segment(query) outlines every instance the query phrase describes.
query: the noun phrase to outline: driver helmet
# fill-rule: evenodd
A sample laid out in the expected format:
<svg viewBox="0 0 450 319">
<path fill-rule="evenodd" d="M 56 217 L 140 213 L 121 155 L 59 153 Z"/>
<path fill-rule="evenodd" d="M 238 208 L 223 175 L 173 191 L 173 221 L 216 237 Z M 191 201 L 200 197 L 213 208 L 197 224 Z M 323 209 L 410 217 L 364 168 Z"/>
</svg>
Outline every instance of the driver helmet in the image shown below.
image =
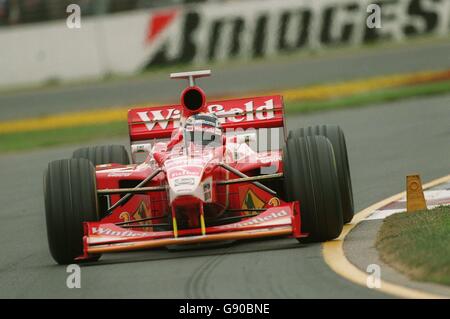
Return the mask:
<svg viewBox="0 0 450 319">
<path fill-rule="evenodd" d="M 186 119 L 184 131 L 186 141 L 191 142 L 197 145 L 212 147 L 216 147 L 222 144 L 222 128 L 219 121 L 218 117 L 214 114 L 210 113 L 200 113 L 191 116 Z"/>
</svg>

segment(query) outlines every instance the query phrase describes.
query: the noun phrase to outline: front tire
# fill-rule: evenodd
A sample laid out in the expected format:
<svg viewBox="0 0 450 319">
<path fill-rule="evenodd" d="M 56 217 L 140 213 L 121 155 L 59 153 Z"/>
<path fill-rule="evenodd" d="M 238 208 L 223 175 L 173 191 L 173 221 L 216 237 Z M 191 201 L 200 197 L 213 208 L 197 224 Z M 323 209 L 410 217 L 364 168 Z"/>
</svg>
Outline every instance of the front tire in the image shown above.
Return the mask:
<svg viewBox="0 0 450 319">
<path fill-rule="evenodd" d="M 341 193 L 341 199 L 343 211 L 343 217 L 344 223 L 349 223 L 352 219 L 354 215 L 354 206 L 352 186 L 350 172 L 345 136 L 341 128 L 337 125 L 318 125 L 314 126 L 310 126 L 305 128 L 300 128 L 289 134 L 297 137 L 314 136 L 325 136 L 332 144 L 335 156 L 338 176 Z"/>
<path fill-rule="evenodd" d="M 97 201 L 95 169 L 91 162 L 86 159 L 66 159 L 50 162 L 44 177 L 44 191 L 47 229 L 48 241 L 51 255 L 58 264 L 68 264 L 77 262 L 75 258 L 83 255 L 83 222 L 94 221 L 98 221 L 98 206 Z M 95 255 L 89 260 L 97 260 L 101 255 Z"/>
<path fill-rule="evenodd" d="M 299 137 L 291 136 L 287 141 L 283 151 L 284 183 L 284 188 L 285 196 L 287 201 L 300 201 L 301 223 L 301 229 L 303 233 L 309 233 L 308 241 L 320 242 L 330 240 L 339 236 L 343 227 L 343 222 L 341 198 L 337 172 L 335 158 L 332 145 L 328 139 L 322 136 L 313 136 Z"/>
</svg>

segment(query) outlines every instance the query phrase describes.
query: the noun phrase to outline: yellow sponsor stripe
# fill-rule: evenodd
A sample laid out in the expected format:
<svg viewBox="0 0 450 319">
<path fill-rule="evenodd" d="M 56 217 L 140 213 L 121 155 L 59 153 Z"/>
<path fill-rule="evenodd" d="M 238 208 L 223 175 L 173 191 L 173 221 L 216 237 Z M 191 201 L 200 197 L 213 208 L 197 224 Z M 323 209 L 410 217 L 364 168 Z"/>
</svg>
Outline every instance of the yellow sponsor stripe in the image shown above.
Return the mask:
<svg viewBox="0 0 450 319">
<path fill-rule="evenodd" d="M 247 96 L 260 95 L 279 94 L 283 95 L 285 101 L 314 100 L 328 99 L 334 97 L 342 97 L 369 91 L 394 87 L 411 84 L 428 82 L 447 79 L 450 79 L 450 70 L 442 71 L 426 71 L 407 74 L 382 76 L 359 80 L 343 82 L 333 84 L 319 85 L 283 90 L 275 92 L 260 92 L 248 93 Z M 126 119 L 127 110 L 135 106 L 108 108 L 86 111 L 72 112 L 41 117 L 23 119 L 0 122 L 0 134 L 37 131 L 82 126 L 87 125 L 102 124 L 127 120 Z"/>
<path fill-rule="evenodd" d="M 365 287 L 367 287 L 367 281 L 369 274 L 358 268 L 347 259 L 344 249 L 344 242 L 346 237 L 350 232 L 354 228 L 367 217 L 376 210 L 386 205 L 396 201 L 405 196 L 405 192 L 402 192 L 376 203 L 356 214 L 350 224 L 345 225 L 340 237 L 334 240 L 323 243 L 323 256 L 326 264 L 336 273 L 350 281 Z M 381 280 L 380 288 L 374 290 L 389 294 L 400 298 L 421 299 L 435 299 L 448 298 L 444 296 L 407 287 Z M 428 189 L 450 181 L 450 175 L 432 181 L 424 185 L 422 189 Z"/>
</svg>

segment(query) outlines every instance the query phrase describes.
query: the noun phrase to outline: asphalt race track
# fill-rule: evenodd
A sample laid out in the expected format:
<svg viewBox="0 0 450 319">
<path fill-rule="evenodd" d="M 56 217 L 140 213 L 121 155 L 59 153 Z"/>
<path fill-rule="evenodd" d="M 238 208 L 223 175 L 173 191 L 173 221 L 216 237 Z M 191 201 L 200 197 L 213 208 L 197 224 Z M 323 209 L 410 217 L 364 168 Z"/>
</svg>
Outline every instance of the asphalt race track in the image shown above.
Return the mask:
<svg viewBox="0 0 450 319">
<path fill-rule="evenodd" d="M 0 242 L 0 298 L 33 297 L 83 297 L 175 298 L 196 297 L 205 298 L 381 298 L 389 296 L 350 283 L 331 271 L 322 259 L 320 244 L 300 245 L 293 239 L 280 239 L 238 243 L 225 247 L 192 251 L 168 251 L 164 249 L 103 256 L 100 262 L 81 266 L 81 289 L 67 289 L 65 267 L 56 265 L 48 253 L 45 226 L 42 187 L 42 177 L 44 169 L 50 160 L 68 157 L 76 146 L 73 146 L 0 156 L 0 200 L 2 204 Z M 423 180 L 428 181 L 449 173 L 448 160 L 450 156 L 450 95 L 438 97 L 416 99 L 365 108 L 295 116 L 289 116 L 287 125 L 291 128 L 314 123 L 338 123 L 346 131 L 357 211 L 402 189 L 405 183 L 405 173 L 420 172 Z"/>
</svg>

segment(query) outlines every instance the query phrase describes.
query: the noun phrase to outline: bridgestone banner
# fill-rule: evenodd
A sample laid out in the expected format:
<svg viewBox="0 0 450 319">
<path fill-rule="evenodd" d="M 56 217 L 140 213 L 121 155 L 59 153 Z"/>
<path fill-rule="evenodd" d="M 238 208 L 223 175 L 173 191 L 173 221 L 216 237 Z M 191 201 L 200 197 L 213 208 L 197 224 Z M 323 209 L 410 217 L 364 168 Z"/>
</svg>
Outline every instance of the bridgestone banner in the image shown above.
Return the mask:
<svg viewBox="0 0 450 319">
<path fill-rule="evenodd" d="M 111 74 L 130 75 L 158 66 L 181 64 L 205 65 L 217 61 L 224 61 L 236 59 L 247 60 L 290 53 L 319 51 L 334 47 L 360 46 L 364 44 L 385 41 L 401 41 L 419 35 L 448 35 L 450 30 L 450 0 L 243 0 L 237 1 L 171 7 L 157 10 L 141 10 L 99 17 L 84 18 L 81 12 L 81 29 L 69 29 L 64 20 L 12 28 L 6 27 L 0 29 L 0 86 L 36 83 L 52 80 L 70 80 L 84 78 L 96 78 Z"/>
<path fill-rule="evenodd" d="M 412 36 L 434 33 L 443 35 L 449 33 L 450 0 L 385 0 L 377 1 L 355 0 L 287 0 L 267 1 L 245 1 L 211 5 L 198 6 L 183 10 L 173 9 L 155 13 L 150 24 L 148 43 L 152 48 L 147 67 L 179 63 L 204 63 L 217 60 L 226 60 L 238 58 L 253 58 L 292 52 L 312 50 L 320 50 L 335 46 L 355 46 L 382 40 L 399 41 Z M 380 19 L 378 28 L 374 26 L 373 19 Z"/>
</svg>

